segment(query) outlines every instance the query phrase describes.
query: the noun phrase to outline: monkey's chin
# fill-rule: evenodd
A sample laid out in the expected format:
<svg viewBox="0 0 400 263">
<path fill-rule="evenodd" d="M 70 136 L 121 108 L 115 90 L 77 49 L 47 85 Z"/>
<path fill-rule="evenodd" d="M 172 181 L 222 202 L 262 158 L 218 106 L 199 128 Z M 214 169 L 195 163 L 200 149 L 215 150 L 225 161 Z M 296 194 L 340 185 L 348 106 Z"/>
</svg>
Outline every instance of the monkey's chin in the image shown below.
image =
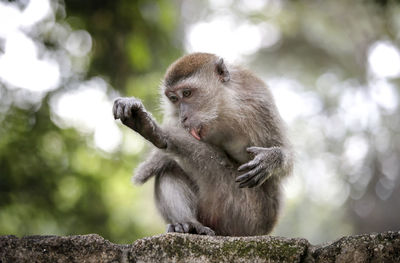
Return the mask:
<svg viewBox="0 0 400 263">
<path fill-rule="evenodd" d="M 201 139 L 200 132 L 201 134 L 201 128 L 195 129 L 196 128 L 191 128 L 190 133 L 194 138 L 200 141 Z"/>
</svg>

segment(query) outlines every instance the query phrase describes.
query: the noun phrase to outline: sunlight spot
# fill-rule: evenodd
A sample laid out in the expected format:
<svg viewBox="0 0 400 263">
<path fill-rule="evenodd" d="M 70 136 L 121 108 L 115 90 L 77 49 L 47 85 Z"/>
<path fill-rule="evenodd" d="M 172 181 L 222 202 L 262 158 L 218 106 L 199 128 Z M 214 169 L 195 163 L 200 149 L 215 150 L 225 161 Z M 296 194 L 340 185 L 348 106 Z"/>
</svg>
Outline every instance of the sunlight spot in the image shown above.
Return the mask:
<svg viewBox="0 0 400 263">
<path fill-rule="evenodd" d="M 18 27 L 20 23 L 21 16 L 21 12 L 17 9 L 15 5 L 8 3 L 4 2 L 0 2 L 0 37 L 4 38 L 9 34 L 15 31 Z"/>
<path fill-rule="evenodd" d="M 58 64 L 54 61 L 48 60 L 38 60 L 38 51 L 36 46 L 32 40 L 22 33 L 18 32 L 14 32 L 8 36 L 5 45 L 5 54 L 0 57 L 0 79 L 12 86 L 27 89 L 31 91 L 48 91 L 57 88 L 60 80 L 60 72 Z"/>
<path fill-rule="evenodd" d="M 244 12 L 254 12 L 258 11 L 259 12 L 264 8 L 267 2 L 268 1 L 262 0 L 254 0 L 250 1 L 246 0 L 240 0 L 238 4 L 238 7 Z"/>
<path fill-rule="evenodd" d="M 371 47 L 369 51 L 369 55 L 368 59 L 370 68 L 375 75 L 379 77 L 386 77 L 391 78 L 400 76 L 400 54 L 398 49 L 391 43 L 387 41 L 381 41 L 376 43 Z"/>
<path fill-rule="evenodd" d="M 90 34 L 86 31 L 82 30 L 78 30 L 73 32 L 69 35 L 69 36 L 66 42 L 66 48 L 72 55 L 80 57 L 87 55 L 87 53 L 91 50 L 92 46 L 92 40 Z"/>
<path fill-rule="evenodd" d="M 364 136 L 360 135 L 355 135 L 346 139 L 345 144 L 345 160 L 347 160 L 351 166 L 354 166 L 361 163 L 364 159 L 365 157 L 368 152 L 369 147 L 367 139 Z"/>
<path fill-rule="evenodd" d="M 30 0 L 29 3 L 22 13 L 21 25 L 26 26 L 30 26 L 42 20 L 48 16 L 51 12 L 50 4 L 48 0 Z"/>
<path fill-rule="evenodd" d="M 303 178 L 302 178 L 298 175 L 295 174 L 285 182 L 284 185 L 285 196 L 289 199 L 295 199 L 299 197 L 302 193 L 304 189 L 303 182 Z"/>
<path fill-rule="evenodd" d="M 354 87 L 353 84 L 347 83 L 343 83 L 341 88 L 343 91 L 339 103 L 339 115 L 343 122 L 345 127 L 353 131 L 358 132 L 370 127 L 372 128 L 378 126 L 380 121 L 380 116 L 379 111 L 376 104 L 365 91 L 367 89 L 363 87 Z"/>
<path fill-rule="evenodd" d="M 266 48 L 270 47 L 276 44 L 281 38 L 281 33 L 278 27 L 273 24 L 265 22 L 259 24 L 259 28 L 262 36 L 262 40 L 261 47 Z"/>
<path fill-rule="evenodd" d="M 390 113 L 394 113 L 398 106 L 398 96 L 397 91 L 393 85 L 388 82 L 384 80 L 373 82 L 370 89 L 370 94 L 373 99 L 379 106 L 383 108 Z"/>
<path fill-rule="evenodd" d="M 275 100 L 280 113 L 282 117 L 285 121 L 289 123 L 293 122 L 296 118 L 300 117 L 304 117 L 311 116 L 317 114 L 321 110 L 322 106 L 320 99 L 313 93 L 309 92 L 304 92 L 301 84 L 296 81 L 289 79 L 281 78 L 277 78 L 268 80 L 268 84 L 271 88 Z"/>
<path fill-rule="evenodd" d="M 63 128 L 73 127 L 83 133 L 94 133 L 94 137 L 95 145 L 104 151 L 111 152 L 115 151 L 122 141 L 122 134 L 118 127 L 112 115 L 112 104 L 107 97 L 106 93 L 107 85 L 103 79 L 99 78 L 94 78 L 82 84 L 75 90 L 62 93 L 55 96 L 51 99 L 50 103 L 53 115 L 52 120 L 59 126 Z"/>
<path fill-rule="evenodd" d="M 50 4 L 48 0 L 31 0 L 26 7 L 22 12 L 18 9 L 14 3 L 10 3 L 0 2 L 0 37 L 6 38 L 8 34 L 14 33 L 21 27 L 31 26 L 39 22 L 48 16 L 52 14 Z"/>
<path fill-rule="evenodd" d="M 246 23 L 238 26 L 229 15 L 224 17 L 220 17 L 209 22 L 203 22 L 195 24 L 189 28 L 189 30 L 186 48 L 189 52 L 207 52 L 216 54 L 225 58 L 228 60 L 233 61 L 240 58 L 240 56 L 249 55 L 257 51 L 262 46 L 262 35 L 259 27 L 255 25 Z"/>
</svg>

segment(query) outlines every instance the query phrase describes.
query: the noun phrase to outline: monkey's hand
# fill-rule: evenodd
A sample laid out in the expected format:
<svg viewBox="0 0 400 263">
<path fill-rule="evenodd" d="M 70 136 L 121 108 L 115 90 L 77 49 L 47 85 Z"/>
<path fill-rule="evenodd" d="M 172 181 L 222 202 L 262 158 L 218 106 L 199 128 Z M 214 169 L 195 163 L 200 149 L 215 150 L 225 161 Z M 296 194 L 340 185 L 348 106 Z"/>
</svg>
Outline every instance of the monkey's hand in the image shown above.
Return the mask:
<svg viewBox="0 0 400 263">
<path fill-rule="evenodd" d="M 281 168 L 283 161 L 283 155 L 282 151 L 280 147 L 262 148 L 264 147 L 249 147 L 246 151 L 254 155 L 254 159 L 242 165 L 238 169 L 239 173 L 240 172 L 248 171 L 242 175 L 241 175 L 236 178 L 236 182 L 239 183 L 239 188 L 250 187 L 248 188 L 257 187 L 261 185 L 275 173 L 277 169 Z"/>
<path fill-rule="evenodd" d="M 152 117 L 150 113 L 146 111 L 141 101 L 133 97 L 131 98 L 118 98 L 114 101 L 113 112 L 115 119 L 120 119 L 122 123 L 137 132 L 149 141 L 159 148 L 166 148 L 166 142 L 165 137 L 161 129 Z"/>
</svg>

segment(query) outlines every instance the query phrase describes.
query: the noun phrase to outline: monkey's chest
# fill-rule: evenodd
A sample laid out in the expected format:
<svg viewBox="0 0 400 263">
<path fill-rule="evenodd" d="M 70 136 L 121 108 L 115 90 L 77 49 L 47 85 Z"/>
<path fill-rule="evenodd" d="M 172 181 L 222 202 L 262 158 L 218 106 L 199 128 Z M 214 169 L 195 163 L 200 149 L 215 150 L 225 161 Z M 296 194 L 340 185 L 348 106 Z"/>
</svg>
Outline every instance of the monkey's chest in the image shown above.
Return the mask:
<svg viewBox="0 0 400 263">
<path fill-rule="evenodd" d="M 242 164 L 248 161 L 249 161 L 249 155 L 246 150 L 246 149 L 249 145 L 249 141 L 243 138 L 235 138 L 237 139 L 232 139 L 224 142 L 222 146 L 227 156 L 236 162 L 240 164 Z"/>
</svg>

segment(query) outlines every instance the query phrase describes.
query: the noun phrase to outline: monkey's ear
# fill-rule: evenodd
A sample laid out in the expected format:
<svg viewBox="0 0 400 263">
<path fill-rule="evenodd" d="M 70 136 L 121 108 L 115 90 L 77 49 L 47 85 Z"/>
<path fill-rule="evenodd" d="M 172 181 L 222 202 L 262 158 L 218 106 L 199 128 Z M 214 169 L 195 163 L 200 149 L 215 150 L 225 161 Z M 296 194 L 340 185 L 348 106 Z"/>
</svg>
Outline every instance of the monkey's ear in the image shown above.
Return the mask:
<svg viewBox="0 0 400 263">
<path fill-rule="evenodd" d="M 219 58 L 216 63 L 215 66 L 215 70 L 217 74 L 222 82 L 226 82 L 230 80 L 230 76 L 229 71 L 228 71 L 226 66 L 223 60 L 223 58 Z"/>
</svg>

